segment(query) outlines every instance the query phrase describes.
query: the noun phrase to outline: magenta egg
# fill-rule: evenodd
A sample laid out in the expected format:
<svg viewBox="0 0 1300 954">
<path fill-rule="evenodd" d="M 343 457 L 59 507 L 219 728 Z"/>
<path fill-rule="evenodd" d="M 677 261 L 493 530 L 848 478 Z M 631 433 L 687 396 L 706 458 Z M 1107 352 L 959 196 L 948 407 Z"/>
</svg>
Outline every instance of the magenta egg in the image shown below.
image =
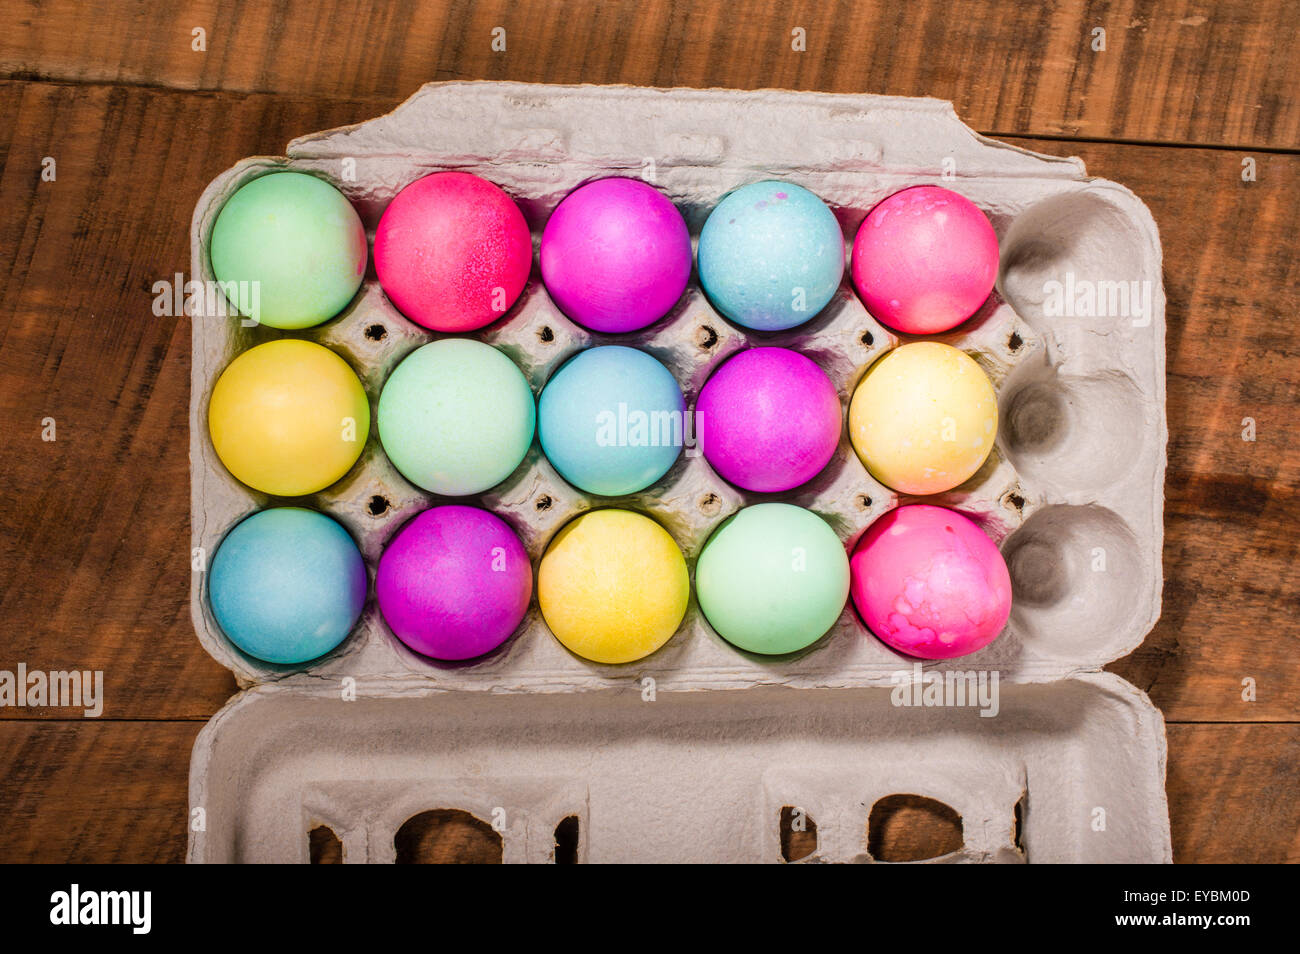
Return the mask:
<svg viewBox="0 0 1300 954">
<path fill-rule="evenodd" d="M 720 476 L 744 490 L 767 493 L 787 491 L 813 478 L 829 463 L 839 442 L 842 419 L 839 396 L 829 377 L 814 361 L 791 350 L 775 347 L 761 347 L 741 352 L 724 363 L 707 381 L 696 404 L 695 436 L 703 455 Z"/>
<path fill-rule="evenodd" d="M 947 659 L 971 654 L 995 640 L 1007 622 L 1011 605 L 1011 583 L 1007 567 L 996 545 L 973 521 L 956 511 L 932 505 L 918 504 L 898 507 L 876 520 L 861 538 L 850 558 L 852 599 L 864 622 L 878 638 L 901 653 L 925 659 Z"/>
<path fill-rule="evenodd" d="M 532 242 L 527 222 L 516 204 L 497 186 L 477 176 L 460 172 L 443 172 L 426 176 L 405 187 L 390 203 L 379 222 L 374 242 L 374 259 L 378 280 L 391 301 L 407 318 L 428 329 L 444 332 L 462 332 L 478 329 L 502 317 L 524 290 L 532 264 Z"/>
<path fill-rule="evenodd" d="M 872 209 L 857 232 L 852 251 L 851 274 L 856 288 L 871 316 L 894 330 L 911 334 L 932 334 L 947 331 L 971 317 L 987 299 L 996 281 L 999 262 L 998 240 L 986 215 L 964 196 L 938 186 L 918 186 L 893 194 Z"/>
<path fill-rule="evenodd" d="M 529 559 L 517 535 L 502 519 L 482 509 L 450 504 L 422 512 L 401 529 L 381 555 L 376 573 L 376 594 L 381 613 L 396 636 L 414 651 L 441 660 L 464 660 L 487 654 L 508 639 L 523 619 L 530 602 L 533 576 Z"/>
<path fill-rule="evenodd" d="M 691 239 L 683 217 L 670 200 L 642 180 L 609 178 L 588 183 L 567 196 L 557 207 L 544 227 L 539 254 L 543 282 L 555 303 L 572 321 L 601 333 L 623 333 L 643 328 L 664 316 L 680 298 L 689 280 L 692 262 Z"/>
</svg>

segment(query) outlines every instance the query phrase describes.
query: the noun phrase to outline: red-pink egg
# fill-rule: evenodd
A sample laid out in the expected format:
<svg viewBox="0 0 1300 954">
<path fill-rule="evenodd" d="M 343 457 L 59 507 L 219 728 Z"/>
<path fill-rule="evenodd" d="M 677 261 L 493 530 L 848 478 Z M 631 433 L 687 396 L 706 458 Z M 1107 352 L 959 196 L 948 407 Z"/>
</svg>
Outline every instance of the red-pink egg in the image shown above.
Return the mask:
<svg viewBox="0 0 1300 954">
<path fill-rule="evenodd" d="M 974 653 L 994 640 L 1006 625 L 1011 607 L 1011 583 L 1007 567 L 996 545 L 973 521 L 956 511 L 932 505 L 918 504 L 898 507 L 876 520 L 859 541 L 851 558 L 851 593 L 855 605 L 869 629 L 886 644 L 907 655 L 928 659 L 947 659 Z"/>
<path fill-rule="evenodd" d="M 429 329 L 445 332 L 463 332 L 478 329 L 503 316 L 525 287 L 532 264 L 532 242 L 527 222 L 516 204 L 497 186 L 477 176 L 459 172 L 442 172 L 423 177 L 404 188 L 386 208 L 375 235 L 374 258 L 378 280 L 391 301 L 407 318 Z"/>
<path fill-rule="evenodd" d="M 859 228 L 853 245 L 851 271 L 854 285 L 871 315 L 892 329 L 909 334 L 933 334 L 947 331 L 971 317 L 988 298 L 997 276 L 999 260 L 998 239 L 988 219 L 978 207 L 958 193 L 936 186 L 917 186 L 895 193 L 874 207 Z"/>
</svg>

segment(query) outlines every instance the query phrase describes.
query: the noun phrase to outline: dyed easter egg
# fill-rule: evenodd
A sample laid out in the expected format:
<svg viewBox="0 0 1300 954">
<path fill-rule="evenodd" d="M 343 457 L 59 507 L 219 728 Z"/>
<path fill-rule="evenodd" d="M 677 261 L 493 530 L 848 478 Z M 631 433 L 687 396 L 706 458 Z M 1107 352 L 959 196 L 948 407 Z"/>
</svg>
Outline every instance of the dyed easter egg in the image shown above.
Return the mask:
<svg viewBox="0 0 1300 954">
<path fill-rule="evenodd" d="M 461 172 L 442 172 L 426 176 L 405 187 L 390 203 L 377 226 L 374 251 L 377 276 L 390 301 L 409 319 L 436 332 L 463 332 L 480 328 L 503 316 L 523 291 L 531 268 L 532 243 L 528 225 L 516 204 L 497 186 L 475 175 Z"/>
<path fill-rule="evenodd" d="M 849 562 L 842 542 L 824 520 L 806 509 L 783 503 L 766 503 L 744 508 L 722 524 L 710 537 L 696 564 L 696 589 L 700 607 L 712 628 L 730 643 L 749 652 L 774 655 L 794 652 L 809 646 L 825 634 L 840 616 L 849 595 Z"/>
<path fill-rule="evenodd" d="M 266 174 L 245 184 L 227 200 L 218 215 L 210 236 L 210 258 L 213 272 L 232 304 L 244 315 L 277 329 L 300 329 L 315 326 L 335 316 L 348 305 L 363 281 L 367 262 L 367 242 L 364 228 L 355 209 L 334 186 L 314 176 L 290 172 Z"/>
<path fill-rule="evenodd" d="M 705 383 L 695 410 L 695 436 L 706 459 L 719 475 L 742 489 L 758 492 L 781 492 L 800 485 L 817 475 L 833 457 L 841 432 L 841 407 L 835 386 L 817 364 L 805 356 L 784 348 L 768 347 L 743 351 L 725 362 Z"/>
<path fill-rule="evenodd" d="M 376 594 L 381 613 L 396 636 L 414 651 L 441 660 L 465 660 L 496 650 L 517 628 L 527 612 L 532 590 L 532 569 L 520 539 L 503 520 L 485 510 L 453 504 L 426 510 L 403 527 L 385 549 L 377 567 Z"/>
<path fill-rule="evenodd" d="M 359 378 L 342 358 L 322 345 L 295 339 L 281 339 L 261 344 L 239 355 L 218 377 L 208 404 L 208 423 L 212 444 L 219 458 L 234 477 L 256 490 L 279 496 L 298 496 L 323 490 L 343 477 L 359 457 L 369 434 L 370 416 L 368 400 Z"/>
<path fill-rule="evenodd" d="M 390 375 L 381 392 L 377 412 L 377 426 L 384 451 L 401 474 L 416 485 L 430 492 L 452 496 L 462 496 L 482 492 L 506 479 L 524 459 L 534 435 L 535 403 L 529 385 L 518 367 L 502 351 L 473 339 L 443 339 L 420 347 L 405 358 Z"/>
<path fill-rule="evenodd" d="M 849 409 L 849 436 L 858 455 L 871 474 L 884 485 L 904 493 L 920 495 L 937 493 L 957 487 L 977 472 L 991 451 L 997 431 L 998 411 L 995 390 L 980 366 L 961 350 L 936 342 L 917 342 L 897 347 L 873 364 L 855 390 Z"/>
<path fill-rule="evenodd" d="M 538 408 L 538 433 L 543 452 L 565 480 L 587 493 L 614 496 L 633 493 L 653 484 L 668 471 L 682 448 L 686 414 L 684 397 L 672 374 L 650 354 L 624 346 L 603 346 L 582 351 L 563 365 L 542 390 Z"/>
<path fill-rule="evenodd" d="M 367 576 L 361 553 L 345 529 L 332 519 L 314 510 L 286 507 L 257 512 L 236 525 L 221 542 L 213 558 L 208 579 L 209 604 L 222 631 L 240 650 L 262 661 L 277 664 L 299 664 L 316 658 L 339 646 L 359 619 L 367 595 Z"/>
<path fill-rule="evenodd" d="M 974 653 L 994 640 L 1004 628 L 1010 613 L 1012 590 L 1008 569 L 996 545 L 974 522 L 956 511 L 936 506 L 918 504 L 898 507 L 876 520 L 859 541 L 851 558 L 852 598 L 865 623 L 876 636 L 901 653 L 927 659 L 947 659 Z"/>
<path fill-rule="evenodd" d="M 565 198 L 556 208 L 543 230 L 539 254 L 542 277 L 550 297 L 569 318 L 591 330 L 606 333 L 623 333 L 643 328 L 664 316 L 681 297 L 690 276 L 692 258 L 690 234 L 682 216 L 670 200 L 652 186 L 635 179 L 609 178 L 585 184 Z"/>
<path fill-rule="evenodd" d="M 917 186 L 894 194 L 874 207 L 859 228 L 853 245 L 851 271 L 854 284 L 869 312 L 880 322 L 898 331 L 913 334 L 932 334 L 947 331 L 971 317 L 989 297 L 999 268 L 998 239 L 985 213 L 965 197 L 938 186 Z"/>
<path fill-rule="evenodd" d="M 725 317 L 742 326 L 763 332 L 793 328 L 811 319 L 829 303 L 841 282 L 845 259 L 843 234 L 833 213 L 817 196 L 796 184 L 769 180 L 740 187 L 727 195 L 710 214 L 699 237 L 698 254 L 700 281 L 711 302 Z"/>
<path fill-rule="evenodd" d="M 543 616 L 551 632 L 570 651 L 593 662 L 612 664 L 631 662 L 652 654 L 669 640 L 684 618 L 689 595 L 689 576 L 683 555 L 671 536 L 650 518 L 627 510 L 608 509 L 590 512 L 568 523 L 555 537 L 541 561 L 538 576 L 538 599 Z"/>
</svg>

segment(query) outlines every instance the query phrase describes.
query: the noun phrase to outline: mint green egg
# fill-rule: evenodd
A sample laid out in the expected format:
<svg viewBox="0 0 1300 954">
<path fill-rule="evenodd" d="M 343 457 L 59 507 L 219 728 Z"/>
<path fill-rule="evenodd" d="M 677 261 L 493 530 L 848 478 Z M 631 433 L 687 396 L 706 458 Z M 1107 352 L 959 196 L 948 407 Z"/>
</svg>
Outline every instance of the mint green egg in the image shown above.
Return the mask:
<svg viewBox="0 0 1300 954">
<path fill-rule="evenodd" d="M 491 346 L 472 339 L 446 339 L 427 344 L 410 353 L 394 370 L 381 390 L 376 421 L 383 449 L 398 471 L 415 485 L 433 493 L 458 496 L 480 493 L 505 480 L 522 462 L 532 442 L 536 415 L 535 400 L 524 375 L 508 356 Z"/>
<path fill-rule="evenodd" d="M 290 172 L 266 174 L 245 184 L 228 199 L 218 215 L 210 238 L 210 255 L 213 272 L 227 298 L 239 313 L 277 329 L 300 329 L 315 326 L 339 314 L 353 298 L 364 277 L 367 261 L 367 245 L 364 227 L 352 204 L 331 184 L 314 176 Z"/>
<path fill-rule="evenodd" d="M 723 523 L 708 540 L 696 564 L 696 589 L 700 607 L 713 630 L 738 648 L 758 654 L 777 655 L 803 650 L 824 635 L 838 619 L 849 597 L 850 571 L 845 548 L 832 528 L 819 516 L 801 507 L 782 503 L 763 503 L 743 509 Z"/>
</svg>

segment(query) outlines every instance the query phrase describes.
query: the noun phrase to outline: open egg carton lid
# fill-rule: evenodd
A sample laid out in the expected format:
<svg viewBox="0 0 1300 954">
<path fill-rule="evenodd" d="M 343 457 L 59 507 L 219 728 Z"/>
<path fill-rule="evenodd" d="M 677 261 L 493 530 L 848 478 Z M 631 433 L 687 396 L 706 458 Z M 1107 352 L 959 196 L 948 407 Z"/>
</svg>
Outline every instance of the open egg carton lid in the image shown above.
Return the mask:
<svg viewBox="0 0 1300 954">
<path fill-rule="evenodd" d="M 576 862 L 781 862 L 782 817 L 798 813 L 817 845 L 801 862 L 872 862 L 869 826 L 875 808 L 900 793 L 939 801 L 960 818 L 961 847 L 932 860 L 943 863 L 1169 863 L 1171 848 L 1164 784 L 1166 750 L 1161 717 L 1139 690 L 1111 673 L 1081 673 L 1052 684 L 1001 685 L 995 708 L 898 706 L 891 692 L 868 688 L 801 691 L 769 686 L 738 692 L 527 694 L 392 693 L 339 702 L 337 688 L 263 685 L 240 694 L 201 731 L 194 748 L 189 794 L 192 817 L 188 861 L 206 863 L 297 863 L 309 861 L 310 832 L 326 827 L 341 844 L 343 863 L 393 863 L 407 823 L 430 811 L 463 811 L 496 830 L 503 862 L 553 863 L 561 824 L 570 819 Z"/>
<path fill-rule="evenodd" d="M 193 323 L 191 451 L 193 541 L 209 563 L 225 534 L 248 514 L 292 503 L 326 512 L 353 534 L 371 573 L 388 541 L 416 512 L 447 502 L 478 504 L 508 521 L 536 563 L 562 525 L 592 508 L 617 506 L 649 514 L 677 540 L 691 569 L 711 531 L 744 505 L 779 499 L 818 512 L 850 547 L 874 520 L 902 502 L 934 502 L 966 512 L 999 544 L 1012 576 L 1013 610 L 1005 632 L 975 655 L 918 665 L 871 636 L 850 604 L 827 636 L 793 657 L 744 654 L 711 631 L 693 595 L 681 628 L 656 654 L 624 666 L 598 665 L 571 655 L 548 631 L 534 600 L 518 632 L 497 652 L 473 663 L 441 663 L 413 654 L 387 628 L 372 598 L 355 629 L 334 652 L 301 667 L 272 666 L 245 655 L 223 635 L 208 605 L 206 572 L 193 574 L 191 611 L 201 643 L 246 688 L 200 733 L 191 767 L 191 805 L 206 808 L 207 831 L 191 831 L 190 860 L 302 860 L 312 820 L 334 827 L 350 861 L 391 860 L 394 829 L 420 809 L 467 806 L 482 818 L 506 806 L 506 860 L 547 860 L 557 819 L 578 814 L 586 860 L 644 859 L 675 844 L 679 859 L 774 860 L 770 812 L 800 799 L 830 840 L 813 860 L 866 860 L 862 829 L 873 792 L 909 791 L 947 801 L 963 816 L 968 846 L 950 860 L 1019 860 L 1026 854 L 1004 838 L 1016 803 L 1027 811 L 1025 850 L 1034 859 L 1169 861 L 1162 717 L 1141 691 L 1098 669 L 1138 647 L 1159 616 L 1165 457 L 1164 305 L 1159 237 L 1146 206 L 1122 185 L 1087 177 L 1082 161 L 1040 155 L 978 136 L 941 100 L 838 94 L 455 82 L 427 85 L 387 117 L 293 140 L 285 157 L 248 158 L 214 180 L 200 198 L 192 222 L 192 278 L 214 284 L 207 243 L 219 208 L 242 184 L 269 171 L 291 169 L 326 177 L 354 203 L 370 235 L 399 189 L 432 171 L 473 171 L 504 189 L 521 207 L 536 241 L 557 202 L 585 181 L 620 174 L 650 181 L 681 209 L 695 241 L 708 213 L 731 188 L 766 178 L 790 180 L 818 194 L 836 213 L 848 246 L 869 209 L 903 187 L 935 183 L 963 194 L 987 213 L 1002 247 L 997 288 L 974 318 L 938 339 L 968 352 L 988 374 L 999 396 L 999 437 L 986 465 L 947 494 L 909 500 L 873 480 L 843 434 L 833 462 L 813 481 L 782 495 L 749 494 L 725 483 L 690 446 L 658 484 L 625 498 L 593 498 L 564 483 L 535 445 L 507 481 L 473 498 L 439 498 L 411 486 L 386 459 L 372 421 L 382 383 L 407 353 L 438 337 L 400 316 L 371 276 L 342 315 L 316 328 L 287 333 L 243 324 L 216 295 L 200 296 Z M 372 432 L 358 462 L 338 484 L 307 498 L 273 498 L 238 483 L 219 462 L 207 433 L 207 400 L 225 365 L 251 346 L 286 335 L 316 341 L 340 353 L 359 374 L 371 401 Z M 611 342 L 645 349 L 669 367 L 691 403 L 723 360 L 752 344 L 788 346 L 820 363 L 847 403 L 868 365 L 905 339 L 873 320 L 846 279 L 830 304 L 805 326 L 761 336 L 730 324 L 712 308 L 695 279 L 671 314 L 642 332 L 608 337 L 580 329 L 550 301 L 536 271 L 506 317 L 472 335 L 507 352 L 538 394 L 551 374 L 581 348 Z M 986 720 L 974 708 L 914 710 L 891 703 L 902 673 L 999 674 L 1003 712 Z"/>
</svg>

